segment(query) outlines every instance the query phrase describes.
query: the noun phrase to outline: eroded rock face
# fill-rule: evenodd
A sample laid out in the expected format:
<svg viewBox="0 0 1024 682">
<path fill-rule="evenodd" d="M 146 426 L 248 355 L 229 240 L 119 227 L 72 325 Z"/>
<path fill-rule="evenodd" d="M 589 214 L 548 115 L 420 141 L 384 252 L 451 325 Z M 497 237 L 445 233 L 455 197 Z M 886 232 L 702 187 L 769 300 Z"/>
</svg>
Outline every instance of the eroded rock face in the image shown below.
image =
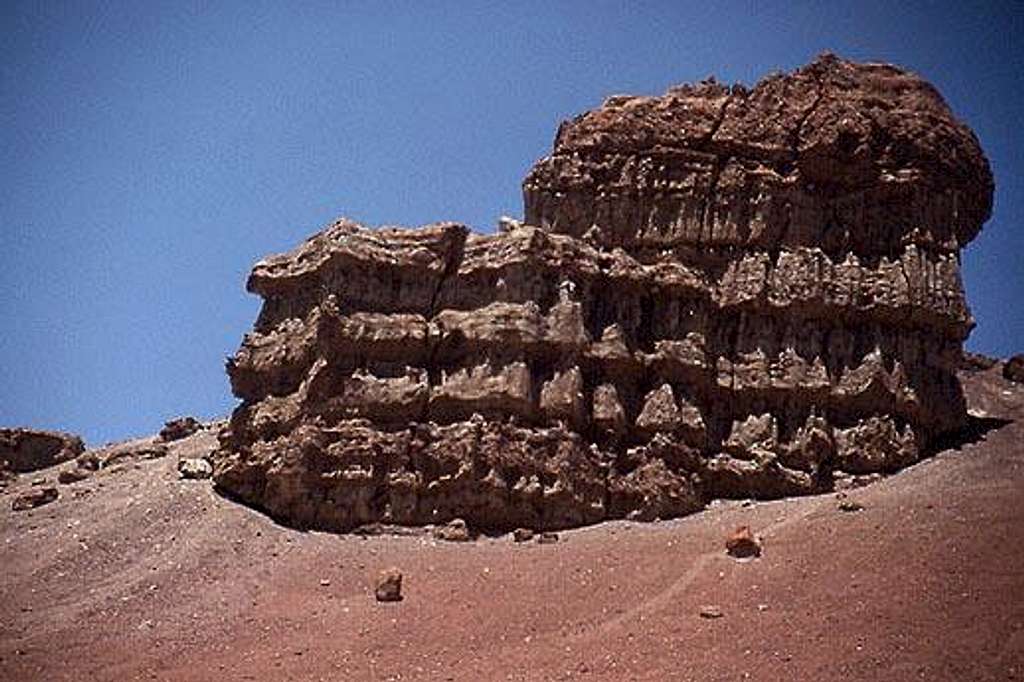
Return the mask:
<svg viewBox="0 0 1024 682">
<path fill-rule="evenodd" d="M 289 253 L 256 263 L 247 286 L 265 300 L 259 319 L 228 367 L 233 390 L 241 399 L 215 461 L 215 481 L 221 490 L 292 524 L 345 531 L 367 523 L 438 524 L 462 517 L 475 530 L 554 529 L 622 517 L 649 519 L 692 513 L 713 496 L 777 496 L 830 490 L 834 476 L 891 471 L 917 460 L 937 436 L 961 428 L 967 415 L 956 373 L 972 322 L 959 276 L 959 249 L 977 233 L 991 209 L 992 177 L 978 143 L 927 83 L 893 66 L 852 64 L 827 55 L 795 73 L 769 77 L 750 90 L 711 83 L 679 87 L 658 98 L 615 98 L 560 128 L 552 155 L 537 164 L 524 183 L 526 222 L 505 220 L 498 235 L 477 235 L 455 222 L 414 229 L 368 229 L 342 219 Z"/>
<path fill-rule="evenodd" d="M 62 432 L 37 430 L 22 428 L 0 429 L 0 469 L 16 473 L 26 473 L 49 467 L 73 459 L 84 451 L 84 443 L 79 436 Z"/>
</svg>

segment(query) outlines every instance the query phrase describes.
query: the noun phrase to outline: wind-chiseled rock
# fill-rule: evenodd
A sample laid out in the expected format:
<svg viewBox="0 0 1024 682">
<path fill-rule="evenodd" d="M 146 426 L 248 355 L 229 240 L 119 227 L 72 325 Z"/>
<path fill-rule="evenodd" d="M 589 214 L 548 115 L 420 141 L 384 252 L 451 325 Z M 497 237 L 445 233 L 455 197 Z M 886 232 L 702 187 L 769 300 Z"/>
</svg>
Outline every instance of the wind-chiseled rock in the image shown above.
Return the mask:
<svg viewBox="0 0 1024 682">
<path fill-rule="evenodd" d="M 498 235 L 476 235 L 460 224 L 371 229 L 340 220 L 291 252 L 256 263 L 247 288 L 265 299 L 262 313 L 228 368 L 233 390 L 241 399 L 214 465 L 218 488 L 293 524 L 344 531 L 366 523 L 437 524 L 461 517 L 474 529 L 561 528 L 617 517 L 654 518 L 690 513 L 715 496 L 773 496 L 830 490 L 835 472 L 862 474 L 895 470 L 918 459 L 939 436 L 961 428 L 967 415 L 956 372 L 972 322 L 959 277 L 959 249 L 975 236 L 990 213 L 993 187 L 989 166 L 972 132 L 955 119 L 934 87 L 895 66 L 850 63 L 828 55 L 791 74 L 770 76 L 751 89 L 708 82 L 675 88 L 662 97 L 618 97 L 560 127 L 552 154 L 535 165 L 524 183 L 526 221 L 505 220 Z"/>
</svg>

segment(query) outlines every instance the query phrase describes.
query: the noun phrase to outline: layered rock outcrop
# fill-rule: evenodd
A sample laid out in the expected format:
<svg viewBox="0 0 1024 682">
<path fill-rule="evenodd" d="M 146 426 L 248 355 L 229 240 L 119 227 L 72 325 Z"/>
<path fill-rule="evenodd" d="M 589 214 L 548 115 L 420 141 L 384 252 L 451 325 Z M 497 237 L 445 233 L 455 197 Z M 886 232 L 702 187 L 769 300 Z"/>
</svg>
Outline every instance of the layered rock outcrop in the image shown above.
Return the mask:
<svg viewBox="0 0 1024 682">
<path fill-rule="evenodd" d="M 560 127 L 553 152 L 534 167 L 524 183 L 526 222 L 506 221 L 498 235 L 476 235 L 458 223 L 372 230 L 342 219 L 287 254 L 256 263 L 247 288 L 265 299 L 258 321 L 228 365 L 233 391 L 241 399 L 214 464 L 219 489 L 295 525 L 341 530 L 379 521 L 401 524 L 441 523 L 460 516 L 477 529 L 559 528 L 621 517 L 650 518 L 683 515 L 722 495 L 767 497 L 830 490 L 834 475 L 890 472 L 917 460 L 938 437 L 963 427 L 967 414 L 956 375 L 963 341 L 973 325 L 959 276 L 959 249 L 975 236 L 991 210 L 993 178 L 977 141 L 929 84 L 895 66 L 854 64 L 827 55 L 794 73 L 769 77 L 751 89 L 708 82 L 649 98 L 618 97 Z"/>
</svg>

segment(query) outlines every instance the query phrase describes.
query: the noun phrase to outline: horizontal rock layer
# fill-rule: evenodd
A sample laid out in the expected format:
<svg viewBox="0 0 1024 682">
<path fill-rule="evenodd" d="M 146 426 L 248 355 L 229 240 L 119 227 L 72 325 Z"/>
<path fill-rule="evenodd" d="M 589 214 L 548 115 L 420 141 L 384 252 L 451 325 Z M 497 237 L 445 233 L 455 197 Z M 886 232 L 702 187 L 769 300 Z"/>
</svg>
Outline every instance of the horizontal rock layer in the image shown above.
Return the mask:
<svg viewBox="0 0 1024 682">
<path fill-rule="evenodd" d="M 346 462 L 353 432 L 387 450 L 420 434 L 439 453 L 453 447 L 472 463 L 466 481 L 477 481 L 510 508 L 480 516 L 451 501 L 474 524 L 558 527 L 614 516 L 674 514 L 634 486 L 668 486 L 688 510 L 710 495 L 776 495 L 827 489 L 833 469 L 857 473 L 890 470 L 916 459 L 931 437 L 959 426 L 964 407 L 955 378 L 960 340 L 971 324 L 955 266 L 909 247 L 897 263 L 837 264 L 813 248 L 779 255 L 743 254 L 710 270 L 672 258 L 645 263 L 622 251 L 608 252 L 524 225 L 494 236 L 469 236 L 461 225 L 449 224 L 402 231 L 402 248 L 417 242 L 415 270 L 367 255 L 363 247 L 379 248 L 382 233 L 341 221 L 287 259 L 256 266 L 249 286 L 268 297 L 260 322 L 228 365 L 234 392 L 246 401 L 232 419 L 231 438 L 216 472 L 220 487 L 293 522 L 342 529 L 369 522 L 426 523 L 449 519 L 425 489 L 424 468 L 389 456 L 359 486 L 377 491 L 356 512 L 345 503 L 316 503 L 318 489 L 340 501 L 350 480 L 326 475 L 343 465 L 325 464 L 322 480 L 294 461 L 299 429 L 314 443 L 330 441 L 336 462 Z M 516 469 L 464 433 L 474 414 L 511 442 L 529 442 L 537 432 L 560 444 L 553 449 L 572 453 L 570 479 L 585 478 L 595 490 L 555 499 L 524 516 L 515 486 L 545 479 L 544 457 L 531 469 Z M 392 498 L 392 481 L 413 477 L 402 508 Z M 330 257 L 304 257 L 310 246 L 342 252 Z M 274 483 L 287 469 L 303 483 Z"/>
<path fill-rule="evenodd" d="M 611 246 L 658 248 L 681 245 L 773 249 L 815 245 L 829 253 L 892 254 L 911 244 L 952 253 L 972 239 L 991 212 L 994 185 L 989 165 L 974 134 L 954 117 L 938 92 L 919 77 L 887 64 L 853 64 L 827 54 L 797 72 L 767 77 L 751 89 L 709 82 L 675 88 L 662 97 L 618 97 L 560 127 L 553 154 L 537 164 L 524 182 L 526 222 Z"/>
<path fill-rule="evenodd" d="M 457 223 L 371 230 L 342 219 L 287 254 L 256 263 L 247 286 L 265 302 L 254 329 L 227 365 L 234 393 L 241 398 L 214 464 L 218 488 L 293 524 L 344 531 L 375 521 L 404 524 L 441 523 L 458 516 L 480 529 L 559 528 L 619 517 L 650 518 L 687 514 L 719 495 L 769 497 L 829 490 L 835 476 L 885 473 L 909 464 L 966 422 L 965 404 L 956 377 L 963 342 L 973 325 L 960 280 L 958 248 L 974 235 L 991 208 L 991 175 L 970 131 L 954 120 L 931 86 L 891 67 L 862 66 L 825 58 L 792 75 L 769 78 L 750 91 L 711 84 L 677 89 L 662 98 L 619 98 L 561 128 L 553 155 L 537 164 L 524 185 L 529 226 L 508 221 L 496 235 L 476 235 Z"/>
</svg>

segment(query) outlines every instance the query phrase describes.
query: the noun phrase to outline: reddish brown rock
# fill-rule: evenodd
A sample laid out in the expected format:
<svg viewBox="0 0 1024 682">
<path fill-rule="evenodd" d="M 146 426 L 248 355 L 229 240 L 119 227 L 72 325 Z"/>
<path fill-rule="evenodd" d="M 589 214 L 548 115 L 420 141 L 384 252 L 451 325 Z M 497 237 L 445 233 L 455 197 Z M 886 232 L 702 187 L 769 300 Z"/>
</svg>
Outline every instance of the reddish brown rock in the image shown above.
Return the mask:
<svg viewBox="0 0 1024 682">
<path fill-rule="evenodd" d="M 382 571 L 378 577 L 375 586 L 375 596 L 378 602 L 392 602 L 403 601 L 402 590 L 403 575 L 401 571 L 396 568 L 389 568 Z"/>
<path fill-rule="evenodd" d="M 88 453 L 79 458 L 78 464 L 88 469 L 107 469 L 130 461 L 159 459 L 168 455 L 168 446 L 159 442 L 153 442 L 153 439 L 141 439 L 111 445 L 92 452 Z"/>
<path fill-rule="evenodd" d="M 662 97 L 618 97 L 560 127 L 552 154 L 536 164 L 524 183 L 526 222 L 504 220 L 497 235 L 477 235 L 455 222 L 413 229 L 370 229 L 342 219 L 288 253 L 256 263 L 247 287 L 265 300 L 259 319 L 227 366 L 233 390 L 240 399 L 213 465 L 217 488 L 294 525 L 345 531 L 372 523 L 442 525 L 457 517 L 484 533 L 526 527 L 547 531 L 614 518 L 656 519 L 689 514 L 714 497 L 774 497 L 831 490 L 836 480 L 893 471 L 916 460 L 967 422 L 957 371 L 962 362 L 962 342 L 973 325 L 960 280 L 958 250 L 976 234 L 991 211 L 992 176 L 977 141 L 927 82 L 891 65 L 855 64 L 828 55 L 793 73 L 771 76 L 750 89 L 709 83 L 675 88 Z"/>
<path fill-rule="evenodd" d="M 27 491 L 16 496 L 12 501 L 11 507 L 13 511 L 24 511 L 38 507 L 55 501 L 58 497 L 58 492 L 56 488 L 52 487 L 35 487 Z"/>
<path fill-rule="evenodd" d="M 728 554 L 737 558 L 750 558 L 760 556 L 762 551 L 761 544 L 759 540 L 755 537 L 748 526 L 740 526 L 733 531 L 726 539 L 726 549 Z"/>
<path fill-rule="evenodd" d="M 93 471 L 78 465 L 64 469 L 58 473 L 58 482 L 62 484 L 68 485 L 88 478 L 92 475 Z"/>
<path fill-rule="evenodd" d="M 203 428 L 203 425 L 193 417 L 189 416 L 185 416 L 171 420 L 166 422 L 159 434 L 160 439 L 165 442 L 169 442 L 185 438 L 194 434 Z"/>
<path fill-rule="evenodd" d="M 15 473 L 25 473 L 49 467 L 72 459 L 84 451 L 84 445 L 82 439 L 76 435 L 53 431 L 47 431 L 19 428 L 0 429 L 0 469 L 6 469 Z"/>
<path fill-rule="evenodd" d="M 605 244 L 629 248 L 728 247 L 761 252 L 798 246 L 818 248 L 831 255 L 898 255 L 907 244 L 952 253 L 975 236 L 992 209 L 993 182 L 989 166 L 973 133 L 955 118 L 935 88 L 912 73 L 888 64 L 856 64 L 825 54 L 794 73 L 770 75 L 751 88 L 723 85 L 712 80 L 677 87 L 660 97 L 617 97 L 559 127 L 553 154 L 536 165 L 524 183 L 526 223 Z"/>
</svg>

